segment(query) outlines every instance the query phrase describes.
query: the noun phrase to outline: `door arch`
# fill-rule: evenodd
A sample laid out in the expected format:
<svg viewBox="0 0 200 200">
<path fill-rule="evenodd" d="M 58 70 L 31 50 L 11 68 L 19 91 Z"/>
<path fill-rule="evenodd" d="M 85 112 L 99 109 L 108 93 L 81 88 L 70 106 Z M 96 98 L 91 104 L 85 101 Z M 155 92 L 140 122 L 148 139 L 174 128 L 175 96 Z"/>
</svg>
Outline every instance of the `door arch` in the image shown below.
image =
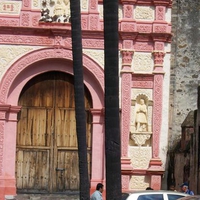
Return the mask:
<svg viewBox="0 0 200 200">
<path fill-rule="evenodd" d="M 17 190 L 23 192 L 45 192 L 49 193 L 56 192 L 65 192 L 69 190 L 79 190 L 78 151 L 76 135 L 74 93 L 73 76 L 62 72 L 51 71 L 39 75 L 31 79 L 24 87 L 20 95 L 18 105 L 22 106 L 20 113 L 18 114 L 17 137 L 16 168 L 16 176 Z M 85 87 L 85 104 L 87 116 L 87 138 L 89 174 L 90 174 L 91 146 L 91 115 L 89 111 L 92 106 L 92 100 L 89 91 Z"/>
</svg>

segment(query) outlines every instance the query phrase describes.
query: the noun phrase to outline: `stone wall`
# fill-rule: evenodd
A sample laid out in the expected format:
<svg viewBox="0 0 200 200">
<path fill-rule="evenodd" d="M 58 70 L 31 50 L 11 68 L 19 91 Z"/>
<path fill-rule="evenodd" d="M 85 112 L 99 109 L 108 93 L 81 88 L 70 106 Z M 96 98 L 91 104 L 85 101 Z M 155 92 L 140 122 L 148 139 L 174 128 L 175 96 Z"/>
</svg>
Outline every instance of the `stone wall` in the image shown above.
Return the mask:
<svg viewBox="0 0 200 200">
<path fill-rule="evenodd" d="M 181 125 L 184 120 L 189 112 L 197 108 L 197 86 L 199 85 L 200 79 L 199 72 L 200 74 L 200 45 L 199 41 L 200 31 L 199 27 L 200 11 L 200 1 L 194 0 L 174 0 L 172 8 L 172 30 L 173 36 L 171 58 L 171 73 L 170 96 L 170 110 L 169 133 L 169 147 L 172 147 L 174 143 L 178 140 L 181 134 Z"/>
</svg>

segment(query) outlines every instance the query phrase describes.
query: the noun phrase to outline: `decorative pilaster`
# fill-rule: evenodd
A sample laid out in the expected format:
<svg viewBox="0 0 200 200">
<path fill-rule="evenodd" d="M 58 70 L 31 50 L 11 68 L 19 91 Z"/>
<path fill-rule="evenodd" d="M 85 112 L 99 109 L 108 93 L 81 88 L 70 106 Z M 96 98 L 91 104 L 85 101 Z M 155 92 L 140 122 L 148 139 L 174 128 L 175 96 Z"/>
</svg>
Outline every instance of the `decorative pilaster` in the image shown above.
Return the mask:
<svg viewBox="0 0 200 200">
<path fill-rule="evenodd" d="M 160 175 L 163 174 L 164 170 L 162 167 L 162 162 L 160 158 L 159 157 L 159 152 L 160 136 L 161 132 L 162 112 L 162 105 L 163 85 L 163 77 L 164 73 L 163 68 L 163 62 L 165 53 L 162 51 L 155 51 L 153 52 L 154 60 L 154 77 L 153 98 L 153 128 L 152 143 L 153 141 L 152 150 L 152 160 L 151 158 L 149 165 L 149 169 L 146 171 L 151 174 L 152 174 L 151 179 L 151 185 L 154 186 L 154 189 L 160 189 L 161 183 L 161 179 Z M 158 178 L 160 182 L 155 182 L 157 181 Z"/>
<path fill-rule="evenodd" d="M 99 21 L 98 5 L 98 0 L 89 0 L 89 28 L 88 26 L 89 30 L 98 30 L 100 28 Z"/>
<path fill-rule="evenodd" d="M 131 83 L 132 77 L 131 66 L 133 54 L 133 51 L 129 50 L 121 50 L 122 58 L 122 67 L 121 74 L 122 79 L 121 80 L 121 89 L 122 87 L 121 96 L 121 119 L 122 117 L 121 124 L 121 158 L 121 165 L 122 175 L 129 175 L 132 170 L 131 161 L 129 157 L 128 159 L 128 146 L 129 142 L 130 126 L 130 120 L 131 100 Z M 123 189 L 128 189 L 129 187 L 129 181 L 127 181 L 127 179 L 129 180 L 129 177 L 124 178 L 123 176 L 122 178 L 122 183 Z M 126 44 L 130 44 L 127 40 Z"/>
<path fill-rule="evenodd" d="M 0 107 L 0 199 L 4 199 L 5 194 L 6 195 L 16 195 L 16 189 L 15 170 L 15 166 L 16 146 L 16 132 L 17 114 L 21 108 L 21 107 L 17 106 L 13 106 L 6 104 L 1 104 Z"/>
<path fill-rule="evenodd" d="M 95 191 L 97 183 L 102 182 L 105 178 L 105 170 L 104 172 L 105 166 L 105 156 L 104 158 L 105 153 L 104 146 L 105 142 L 104 133 L 104 119 L 103 121 L 104 110 L 102 109 L 91 109 L 92 119 L 93 129 L 92 136 L 93 134 L 92 141 L 92 160 L 91 173 L 91 188 L 90 192 L 93 193 L 91 192 Z"/>
</svg>

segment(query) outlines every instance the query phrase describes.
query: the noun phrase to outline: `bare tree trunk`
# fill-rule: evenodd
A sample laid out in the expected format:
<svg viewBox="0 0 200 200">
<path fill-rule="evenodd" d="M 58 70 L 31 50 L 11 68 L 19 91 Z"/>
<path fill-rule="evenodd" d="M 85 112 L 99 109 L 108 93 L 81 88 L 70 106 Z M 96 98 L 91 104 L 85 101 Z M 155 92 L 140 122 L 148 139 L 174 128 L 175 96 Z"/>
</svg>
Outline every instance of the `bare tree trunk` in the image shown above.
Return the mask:
<svg viewBox="0 0 200 200">
<path fill-rule="evenodd" d="M 121 200 L 121 156 L 120 133 L 119 106 L 119 69 L 118 52 L 119 54 L 118 43 L 118 0 L 103 0 L 104 12 L 104 37 L 105 45 L 104 43 L 105 53 L 105 142 L 106 164 L 106 200 Z"/>
<path fill-rule="evenodd" d="M 84 97 L 84 90 L 83 75 L 82 52 L 82 38 L 81 23 L 80 4 L 80 0 L 70 0 L 71 19 L 72 31 L 71 36 L 72 34 L 72 39 L 73 61 L 74 78 L 75 98 L 75 102 L 76 122 L 76 126 L 78 145 L 79 164 L 80 186 L 80 199 L 83 200 L 90 200 L 89 185 L 88 167 L 87 160 L 87 155 L 86 132 L 86 117 Z"/>
</svg>

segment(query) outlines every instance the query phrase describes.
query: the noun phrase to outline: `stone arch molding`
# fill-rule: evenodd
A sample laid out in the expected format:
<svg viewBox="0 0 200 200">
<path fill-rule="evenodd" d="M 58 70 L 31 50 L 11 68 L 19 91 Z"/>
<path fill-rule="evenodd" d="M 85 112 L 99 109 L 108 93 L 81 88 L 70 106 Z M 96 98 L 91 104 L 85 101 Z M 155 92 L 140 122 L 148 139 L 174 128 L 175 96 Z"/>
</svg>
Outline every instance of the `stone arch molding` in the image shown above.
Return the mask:
<svg viewBox="0 0 200 200">
<path fill-rule="evenodd" d="M 62 48 L 63 49 L 48 48 L 44 48 L 46 49 L 41 49 L 30 52 L 23 56 L 12 65 L 8 70 L 3 77 L 1 81 L 0 88 L 0 104 L 6 104 L 17 105 L 19 95 L 21 91 L 24 86 L 30 79 L 36 75 L 49 71 L 62 71 L 68 73 L 73 74 L 73 70 L 72 65 L 64 65 L 50 66 L 46 67 L 42 63 L 39 67 L 35 68 L 34 65 L 40 62 L 46 61 L 50 60 L 50 62 L 54 60 L 64 60 L 72 63 L 73 58 L 71 50 Z M 86 55 L 83 55 L 84 77 L 84 82 L 88 88 L 91 94 L 93 102 L 93 108 L 102 108 L 103 106 L 104 75 L 103 69 L 94 61 Z M 29 71 L 28 73 L 23 72 L 25 71 Z M 26 69 L 29 68 L 29 70 Z"/>
</svg>

